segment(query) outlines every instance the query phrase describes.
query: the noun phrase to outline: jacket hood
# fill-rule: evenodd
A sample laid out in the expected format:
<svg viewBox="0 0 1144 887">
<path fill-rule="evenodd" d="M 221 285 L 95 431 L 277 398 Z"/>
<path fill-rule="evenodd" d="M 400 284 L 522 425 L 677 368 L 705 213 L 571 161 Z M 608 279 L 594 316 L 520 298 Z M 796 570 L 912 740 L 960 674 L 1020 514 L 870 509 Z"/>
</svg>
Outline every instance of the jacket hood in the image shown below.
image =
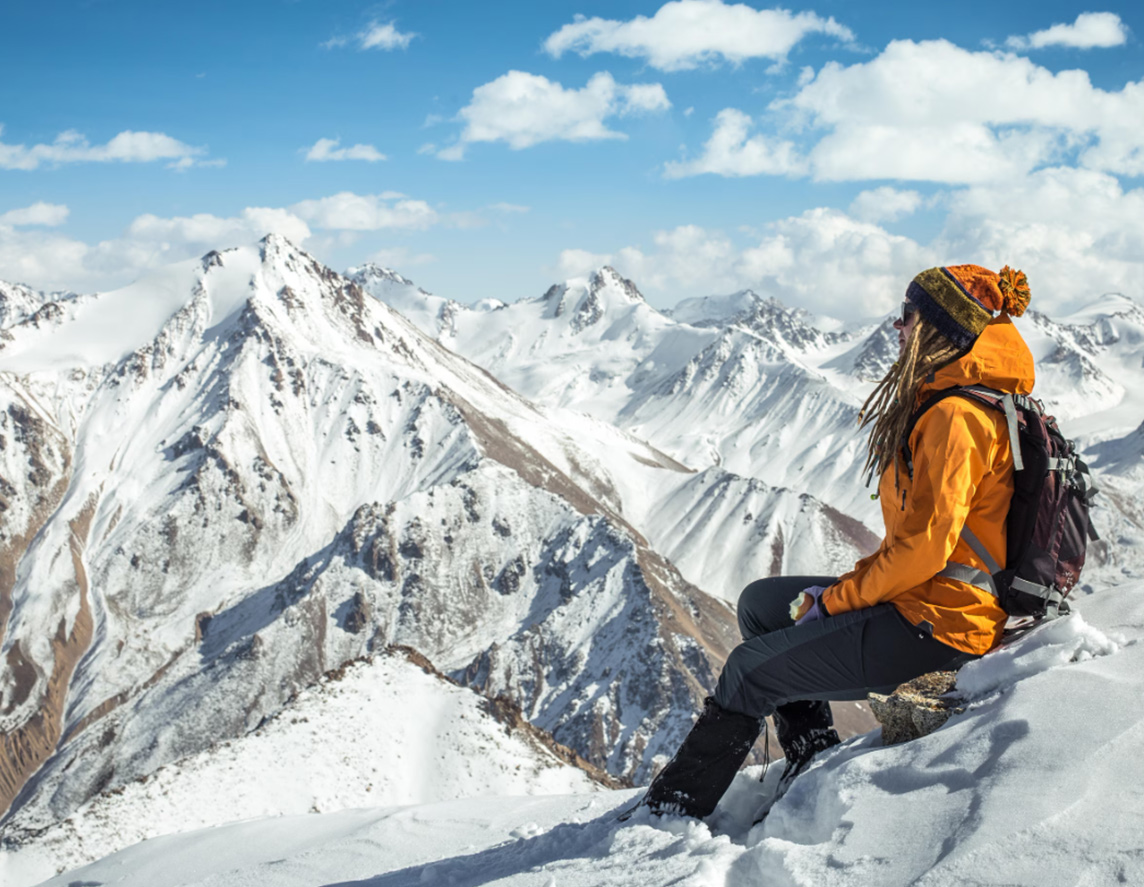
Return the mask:
<svg viewBox="0 0 1144 887">
<path fill-rule="evenodd" d="M 932 381 L 922 384 L 919 394 L 956 386 L 981 385 L 1005 392 L 1031 395 L 1035 381 L 1035 372 L 1032 354 L 1009 316 L 1001 313 L 988 324 L 967 354 L 936 372 Z"/>
</svg>

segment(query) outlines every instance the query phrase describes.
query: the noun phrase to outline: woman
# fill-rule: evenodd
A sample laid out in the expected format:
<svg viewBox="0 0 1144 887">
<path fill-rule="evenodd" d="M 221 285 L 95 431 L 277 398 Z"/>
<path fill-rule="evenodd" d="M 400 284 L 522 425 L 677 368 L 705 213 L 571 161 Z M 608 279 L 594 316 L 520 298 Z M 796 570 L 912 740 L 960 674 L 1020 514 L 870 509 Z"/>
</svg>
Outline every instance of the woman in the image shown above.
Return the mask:
<svg viewBox="0 0 1144 887">
<path fill-rule="evenodd" d="M 744 641 L 731 652 L 714 693 L 678 752 L 653 781 L 642 802 L 657 813 L 676 812 L 702 818 L 712 812 L 756 740 L 765 716 L 773 715 L 786 760 L 782 788 L 803 769 L 815 753 L 838 743 L 827 700 L 859 700 L 871 692 L 888 693 L 904 682 L 931 671 L 955 668 L 990 651 L 1000 640 L 1007 616 L 990 592 L 952 577 L 951 563 L 989 570 L 963 536 L 973 535 L 1003 568 L 1006 554 L 1005 523 L 1013 488 L 1013 458 L 1005 416 L 963 397 L 946 397 L 922 415 L 907 438 L 913 464 L 908 464 L 901 444 L 915 409 L 938 391 L 956 386 L 979 385 L 1010 393 L 1031 394 L 1034 380 L 1033 358 L 1009 317 L 1022 315 L 1030 297 L 1025 275 L 1005 267 L 999 275 L 973 264 L 925 270 L 910 283 L 897 328 L 901 356 L 863 406 L 861 422 L 871 427 L 866 467 L 869 477 L 880 475 L 879 491 L 886 531 L 881 546 L 842 577 L 779 577 L 752 582 L 740 595 L 737 616 Z"/>
</svg>

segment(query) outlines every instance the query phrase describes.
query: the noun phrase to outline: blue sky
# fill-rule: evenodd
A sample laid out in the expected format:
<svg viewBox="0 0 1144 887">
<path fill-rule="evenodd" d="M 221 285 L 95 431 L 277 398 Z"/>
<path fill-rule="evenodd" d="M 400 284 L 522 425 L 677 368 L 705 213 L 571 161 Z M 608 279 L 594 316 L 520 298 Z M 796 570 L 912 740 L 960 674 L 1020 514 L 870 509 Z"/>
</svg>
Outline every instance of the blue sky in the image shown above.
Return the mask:
<svg viewBox="0 0 1144 887">
<path fill-rule="evenodd" d="M 702 0 L 591 3 L 341 2 L 8 2 L 0 10 L 0 46 L 7 74 L 0 87 L 0 278 L 44 288 L 100 289 L 125 284 L 150 268 L 280 230 L 338 269 L 376 259 L 433 291 L 462 301 L 539 295 L 551 283 L 608 261 L 633 278 L 654 305 L 669 306 L 683 297 L 750 287 L 817 311 L 856 317 L 891 309 L 911 275 L 932 264 L 968 261 L 1025 267 L 1042 308 L 1063 310 L 1114 289 L 1144 300 L 1144 12 L 1137 4 L 959 3 L 954 14 L 934 4 L 824 2 L 784 7 Z"/>
</svg>

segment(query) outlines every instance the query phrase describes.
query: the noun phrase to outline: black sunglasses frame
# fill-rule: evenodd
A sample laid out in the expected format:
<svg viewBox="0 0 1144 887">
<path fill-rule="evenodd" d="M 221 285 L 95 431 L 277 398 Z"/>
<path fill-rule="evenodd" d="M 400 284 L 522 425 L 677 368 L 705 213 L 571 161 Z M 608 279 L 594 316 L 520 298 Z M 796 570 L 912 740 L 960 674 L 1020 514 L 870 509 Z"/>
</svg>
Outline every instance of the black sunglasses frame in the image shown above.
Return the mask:
<svg viewBox="0 0 1144 887">
<path fill-rule="evenodd" d="M 918 309 L 917 305 L 907 300 L 902 302 L 901 309 L 901 322 L 905 324 L 909 323 L 911 318 L 918 313 Z"/>
</svg>

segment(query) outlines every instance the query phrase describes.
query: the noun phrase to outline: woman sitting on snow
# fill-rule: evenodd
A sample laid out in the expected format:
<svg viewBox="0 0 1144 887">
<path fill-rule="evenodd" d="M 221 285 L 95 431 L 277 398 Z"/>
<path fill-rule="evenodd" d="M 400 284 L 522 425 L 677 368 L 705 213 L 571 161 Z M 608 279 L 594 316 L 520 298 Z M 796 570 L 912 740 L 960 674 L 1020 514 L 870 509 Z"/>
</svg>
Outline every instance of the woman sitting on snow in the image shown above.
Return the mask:
<svg viewBox="0 0 1144 887">
<path fill-rule="evenodd" d="M 656 813 L 676 812 L 700 818 L 711 814 L 759 735 L 764 717 L 772 714 L 786 759 L 780 793 L 817 752 L 839 743 L 827 700 L 861 700 L 870 692 L 889 693 L 900 684 L 931 671 L 953 669 L 991 650 L 1000 640 L 1007 616 L 992 593 L 953 576 L 967 573 L 949 564 L 989 569 L 967 541 L 971 533 L 1003 567 L 1006 553 L 1005 524 L 1013 489 L 1014 460 L 1005 416 L 962 397 L 948 397 L 924 413 L 908 436 L 912 467 L 906 464 L 902 441 L 915 408 L 936 392 L 956 386 L 983 385 L 1002 392 L 1031 394 L 1034 380 L 1033 356 L 1008 316 L 1021 316 L 1030 298 L 1025 275 L 1005 267 L 999 275 L 973 264 L 925 270 L 910 282 L 898 321 L 900 357 L 866 402 L 861 417 L 871 427 L 866 470 L 880 476 L 879 491 L 886 531 L 879 549 L 841 577 L 777 577 L 756 581 L 743 590 L 737 606 L 743 642 L 731 652 L 715 691 L 677 753 L 653 781 L 641 803 Z"/>
</svg>

